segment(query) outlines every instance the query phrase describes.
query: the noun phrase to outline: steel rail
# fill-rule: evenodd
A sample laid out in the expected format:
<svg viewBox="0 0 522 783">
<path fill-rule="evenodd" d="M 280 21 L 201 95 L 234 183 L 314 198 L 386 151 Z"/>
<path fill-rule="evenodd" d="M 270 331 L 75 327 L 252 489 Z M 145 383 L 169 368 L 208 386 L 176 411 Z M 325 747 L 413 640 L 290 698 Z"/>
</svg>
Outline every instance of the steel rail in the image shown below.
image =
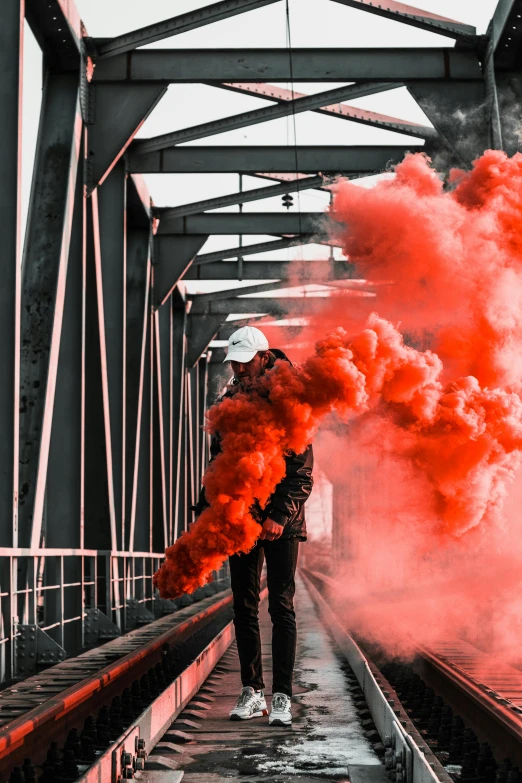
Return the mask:
<svg viewBox="0 0 522 783">
<path fill-rule="evenodd" d="M 522 700 L 522 673 L 514 668 L 497 663 L 490 671 L 489 676 L 503 681 L 501 687 L 495 686 L 492 682 L 488 682 L 487 663 L 493 664 L 491 657 L 469 644 L 457 639 L 443 641 L 439 650 L 435 650 L 425 645 L 415 645 L 421 663 L 428 664 L 428 671 L 423 664 L 422 672 L 423 676 L 435 690 L 448 692 L 450 701 L 458 706 L 458 710 L 465 716 L 466 720 L 485 736 L 491 737 L 503 755 L 509 756 L 520 764 L 522 760 L 522 703 L 515 703 L 506 695 L 510 692 L 520 691 L 516 701 Z M 339 593 L 339 583 L 334 579 L 319 573 L 305 570 L 305 578 Z M 474 664 L 478 671 L 477 678 L 465 670 L 459 659 L 463 654 L 469 657 L 470 667 Z M 451 654 L 452 648 L 455 654 L 453 660 Z"/>
<path fill-rule="evenodd" d="M 97 709 L 105 698 L 110 699 L 159 660 L 165 645 L 182 644 L 213 621 L 222 617 L 232 607 L 232 595 L 229 589 L 201 601 L 201 611 L 186 617 L 193 607 L 187 607 L 104 645 L 108 647 L 127 642 L 131 645 L 145 636 L 145 642 L 129 652 L 124 651 L 113 661 L 90 673 L 71 686 L 61 690 L 58 671 L 76 666 L 87 668 L 89 652 L 45 671 L 60 693 L 52 695 L 37 706 L 25 712 L 0 728 L 0 780 L 7 770 L 24 758 L 30 756 L 38 758 L 51 741 L 60 737 L 74 726 L 74 720 L 80 720 Z M 90 651 L 95 656 L 103 653 L 103 647 Z M 13 690 L 23 686 L 23 680 Z M 172 625 L 179 618 L 180 622 Z M 115 648 L 113 655 L 118 655 Z"/>
<path fill-rule="evenodd" d="M 362 690 L 377 730 L 383 742 L 393 749 L 393 757 L 401 764 L 403 780 L 413 783 L 453 783 L 451 779 L 434 754 L 429 751 L 423 739 L 412 723 L 403 709 L 398 709 L 397 699 L 392 691 L 381 687 L 382 681 L 379 671 L 340 622 L 338 615 L 332 610 L 316 585 L 322 576 L 301 567 L 300 574 L 323 621 L 331 633 L 351 668 Z"/>
</svg>

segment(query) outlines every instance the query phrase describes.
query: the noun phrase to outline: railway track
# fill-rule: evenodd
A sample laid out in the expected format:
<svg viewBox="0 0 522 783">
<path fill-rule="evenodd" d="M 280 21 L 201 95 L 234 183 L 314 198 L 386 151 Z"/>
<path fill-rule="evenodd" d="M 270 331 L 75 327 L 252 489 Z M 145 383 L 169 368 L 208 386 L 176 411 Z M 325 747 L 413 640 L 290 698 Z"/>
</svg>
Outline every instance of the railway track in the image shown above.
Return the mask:
<svg viewBox="0 0 522 783">
<path fill-rule="evenodd" d="M 147 751 L 199 686 L 231 642 L 232 595 L 224 584 L 216 583 L 211 591 L 200 591 L 198 601 L 140 628 L 10 686 L 0 693 L 0 781 L 37 781 L 36 768 L 42 767 L 44 783 L 79 780 L 122 780 L 142 766 Z"/>
<path fill-rule="evenodd" d="M 522 671 L 505 664 L 463 640 L 456 638 L 444 638 L 431 647 L 419 646 L 412 664 L 387 660 L 381 651 L 371 648 L 367 651 L 357 644 L 340 622 L 329 602 L 329 597 L 339 591 L 339 585 L 329 578 L 315 572 L 305 571 L 303 575 L 321 616 L 352 666 L 364 691 L 366 673 L 362 661 L 376 681 L 400 723 L 415 739 L 439 779 L 463 780 L 472 783 L 519 783 L 522 779 L 519 770 L 522 766 Z"/>
<path fill-rule="evenodd" d="M 184 773 L 173 771 L 181 765 L 168 760 L 187 742 L 195 742 L 188 734 L 218 695 L 213 688 L 200 690 L 233 641 L 231 594 L 227 588 L 117 639 L 9 687 L 0 694 L 0 783 L 117 783 L 134 777 L 157 783 L 179 781 Z M 318 573 L 302 570 L 301 575 L 314 605 L 350 667 L 347 683 L 360 719 L 380 758 L 388 778 L 397 783 L 521 783 L 517 767 L 522 761 L 522 672 L 500 665 L 485 654 L 461 640 L 447 639 L 432 649 L 422 648 L 412 665 L 384 659 L 377 650 L 364 651 L 341 624 L 327 594 L 335 583 Z M 238 733 L 223 732 L 220 742 L 232 744 L 237 741 Z M 165 766 L 158 770 L 158 758 Z"/>
</svg>

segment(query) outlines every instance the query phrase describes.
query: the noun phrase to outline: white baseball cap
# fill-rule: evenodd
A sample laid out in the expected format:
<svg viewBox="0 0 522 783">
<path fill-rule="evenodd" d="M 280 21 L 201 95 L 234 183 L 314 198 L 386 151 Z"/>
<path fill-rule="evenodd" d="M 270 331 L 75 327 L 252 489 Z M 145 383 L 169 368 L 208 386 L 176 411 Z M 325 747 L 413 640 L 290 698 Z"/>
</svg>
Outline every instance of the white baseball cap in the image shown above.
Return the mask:
<svg viewBox="0 0 522 783">
<path fill-rule="evenodd" d="M 258 351 L 265 351 L 269 349 L 268 341 L 266 337 L 259 329 L 249 326 L 244 326 L 233 333 L 230 337 L 228 343 L 228 352 L 223 362 L 236 361 L 242 363 L 246 363 L 252 360 Z"/>
</svg>

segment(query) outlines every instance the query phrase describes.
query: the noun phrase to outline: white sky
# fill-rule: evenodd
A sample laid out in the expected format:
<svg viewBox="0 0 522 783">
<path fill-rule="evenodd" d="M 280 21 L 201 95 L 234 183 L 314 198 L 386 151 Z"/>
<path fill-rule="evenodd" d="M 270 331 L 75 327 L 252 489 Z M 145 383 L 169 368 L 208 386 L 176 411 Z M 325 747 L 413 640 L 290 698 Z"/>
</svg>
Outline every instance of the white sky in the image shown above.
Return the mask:
<svg viewBox="0 0 522 783">
<path fill-rule="evenodd" d="M 292 47 L 403 47 L 453 45 L 449 39 L 343 6 L 331 0 L 290 0 Z M 256 97 L 241 95 L 203 85 L 173 85 L 139 133 L 140 137 L 152 136 L 271 104 Z M 281 0 L 272 5 L 153 44 L 151 48 L 230 47 L 286 47 L 285 1 Z M 200 0 L 105 0 L 75 0 L 90 35 L 96 37 L 113 36 L 207 4 Z M 297 144 L 360 144 L 373 143 L 402 145 L 419 141 L 399 134 L 313 113 L 307 112 L 296 116 Z M 151 195 L 158 206 L 176 205 L 238 191 L 238 175 L 164 175 L 146 175 Z M 41 83 L 41 59 L 38 47 L 28 30 L 25 51 L 23 204 L 27 206 L 38 118 Z M 286 118 L 214 136 L 194 144 L 278 145 L 294 143 L 293 119 Z M 497 0 L 419 0 L 417 6 L 476 26 L 479 33 L 485 32 Z M 355 105 L 418 122 L 427 123 L 425 116 L 405 88 L 398 89 L 353 101 Z M 328 203 L 328 194 L 312 190 L 294 196 L 295 210 L 299 201 L 301 211 L 322 211 Z M 244 211 L 284 211 L 280 197 L 245 204 Z M 202 253 L 237 245 L 239 237 L 210 237 Z M 305 258 L 326 257 L 329 249 L 311 244 L 299 250 L 299 256 Z M 305 93 L 334 88 L 335 84 L 298 84 L 295 89 Z M 296 249 L 262 254 L 262 258 L 282 259 L 296 257 Z M 245 176 L 244 189 L 269 185 L 267 181 Z M 243 244 L 269 240 L 274 237 L 248 236 Z"/>
</svg>

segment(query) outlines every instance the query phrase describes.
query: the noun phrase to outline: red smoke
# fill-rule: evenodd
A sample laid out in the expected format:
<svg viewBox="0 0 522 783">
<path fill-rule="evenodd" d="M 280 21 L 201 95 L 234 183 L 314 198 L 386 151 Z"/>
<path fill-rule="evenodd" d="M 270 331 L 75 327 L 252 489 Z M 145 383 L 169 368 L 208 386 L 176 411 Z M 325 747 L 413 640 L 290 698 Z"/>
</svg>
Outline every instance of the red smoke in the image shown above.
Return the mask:
<svg viewBox="0 0 522 783">
<path fill-rule="evenodd" d="M 209 429 L 221 433 L 222 449 L 203 481 L 211 505 L 169 551 L 155 581 L 162 595 L 169 598 L 203 585 L 230 553 L 251 549 L 260 529 L 247 511 L 256 498 L 264 505 L 284 471 L 283 455 L 287 450 L 302 451 L 329 413 L 337 413 L 337 432 L 323 428 L 316 441 L 320 462 L 338 492 L 347 496 L 333 524 L 344 523 L 344 548 L 336 565 L 351 606 L 351 619 L 363 632 L 401 653 L 409 649 L 411 635 L 426 641 L 451 627 L 477 637 L 481 628 L 489 644 L 495 636 L 499 647 L 508 651 L 519 639 L 522 620 L 519 597 L 521 557 L 518 504 L 505 497 L 519 467 L 522 450 L 522 365 L 520 348 L 522 335 L 522 156 L 488 151 L 468 173 L 452 172 L 446 184 L 423 155 L 408 156 L 396 169 L 396 176 L 367 190 L 344 180 L 338 183 L 331 215 L 345 225 L 344 250 L 359 276 L 379 285 L 377 299 L 357 300 L 339 293 L 332 296 L 298 337 L 299 343 L 317 341 L 314 353 L 297 368 L 278 362 L 248 395 L 240 391 L 209 411 Z M 418 350 L 405 343 L 401 333 L 418 346 L 432 350 Z"/>
<path fill-rule="evenodd" d="M 395 652 L 410 653 L 413 641 L 428 641 L 443 634 L 463 633 L 485 647 L 517 657 L 522 629 L 521 582 L 522 555 L 519 474 L 522 376 L 521 347 L 522 330 L 522 156 L 489 151 L 476 161 L 471 172 L 452 171 L 446 184 L 423 155 L 408 156 L 396 169 L 396 176 L 368 190 L 343 181 L 338 184 L 332 215 L 347 226 L 343 238 L 345 252 L 358 274 L 372 282 L 393 280 L 395 284 L 381 288 L 376 302 L 380 315 L 400 322 L 400 329 L 417 345 L 432 347 L 443 363 L 441 381 L 445 386 L 433 427 L 407 428 L 397 416 L 378 408 L 354 421 L 347 434 L 322 432 L 316 450 L 339 494 L 346 493 L 350 500 L 336 509 L 344 541 L 335 569 L 344 586 L 344 604 L 355 627 Z M 316 331 L 335 314 L 342 323 L 343 295 L 334 297 L 326 314 L 317 316 L 309 330 Z M 341 471 L 320 456 L 344 450 Z"/>
</svg>

